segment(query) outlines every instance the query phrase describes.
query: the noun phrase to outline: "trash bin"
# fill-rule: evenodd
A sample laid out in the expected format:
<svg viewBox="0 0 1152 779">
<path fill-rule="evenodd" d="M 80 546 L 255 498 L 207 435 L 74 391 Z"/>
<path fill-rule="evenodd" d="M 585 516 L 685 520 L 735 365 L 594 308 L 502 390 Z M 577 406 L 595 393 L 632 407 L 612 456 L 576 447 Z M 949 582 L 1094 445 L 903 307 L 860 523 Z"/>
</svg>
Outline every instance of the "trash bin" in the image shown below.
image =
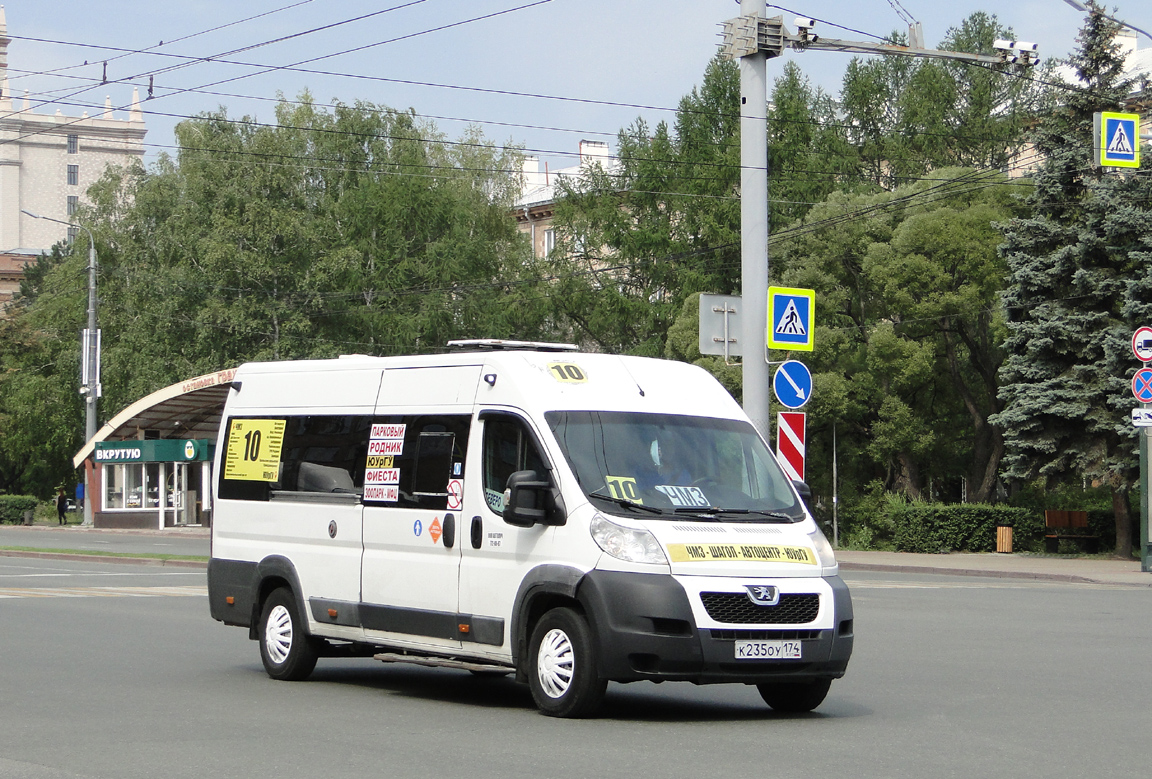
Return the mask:
<svg viewBox="0 0 1152 779">
<path fill-rule="evenodd" d="M 23 513 L 23 524 L 27 526 L 33 525 L 34 510 L 25 510 Z"/>
<path fill-rule="evenodd" d="M 996 553 L 1012 553 L 1013 533 L 1013 528 L 1010 526 L 997 526 L 996 549 Z"/>
</svg>

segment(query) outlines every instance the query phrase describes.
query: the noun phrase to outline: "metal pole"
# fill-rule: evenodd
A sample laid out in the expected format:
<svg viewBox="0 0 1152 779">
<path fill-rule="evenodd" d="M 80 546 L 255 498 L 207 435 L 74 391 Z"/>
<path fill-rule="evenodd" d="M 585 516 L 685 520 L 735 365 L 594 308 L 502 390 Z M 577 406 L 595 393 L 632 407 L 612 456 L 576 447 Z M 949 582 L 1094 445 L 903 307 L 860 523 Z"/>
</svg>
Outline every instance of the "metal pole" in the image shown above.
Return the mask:
<svg viewBox="0 0 1152 779">
<path fill-rule="evenodd" d="M 833 495 L 832 499 L 833 507 L 833 529 L 834 535 L 833 544 L 834 548 L 839 548 L 838 531 L 838 476 L 837 453 L 837 426 L 835 420 L 833 423 L 833 460 L 832 464 L 833 468 Z"/>
<path fill-rule="evenodd" d="M 767 331 L 768 250 L 767 52 L 759 52 L 740 57 L 741 95 L 740 115 L 741 151 L 741 228 L 743 327 L 743 368 L 742 382 L 744 410 L 765 439 L 770 439 L 770 379 L 766 347 Z M 766 17 L 766 0 L 741 0 L 741 16 Z"/>
<path fill-rule="evenodd" d="M 1152 439 L 1152 428 L 1144 428 L 1140 431 L 1141 497 L 1140 545 L 1141 572 L 1152 572 L 1152 548 L 1152 493 Z M 1145 408 L 1150 407 L 1146 403 Z"/>
<path fill-rule="evenodd" d="M 93 440 L 97 431 L 97 405 L 99 364 L 98 359 L 97 296 L 96 292 L 97 278 L 97 260 L 93 236 L 90 230 L 81 226 L 88 234 L 90 240 L 88 269 L 89 273 L 88 327 L 89 333 L 89 348 L 86 357 L 88 361 L 88 391 L 86 397 L 86 410 L 85 443 Z M 85 464 L 84 473 L 84 514 L 83 525 L 93 525 L 93 498 L 88 477 L 89 467 Z"/>
</svg>

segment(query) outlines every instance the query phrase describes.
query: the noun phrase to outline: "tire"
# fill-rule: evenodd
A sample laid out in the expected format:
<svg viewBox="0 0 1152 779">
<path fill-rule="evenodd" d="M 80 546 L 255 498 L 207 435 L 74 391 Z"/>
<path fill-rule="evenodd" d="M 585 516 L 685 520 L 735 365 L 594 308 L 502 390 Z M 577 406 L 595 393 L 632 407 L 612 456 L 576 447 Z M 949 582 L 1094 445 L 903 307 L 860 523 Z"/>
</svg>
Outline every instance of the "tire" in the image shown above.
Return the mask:
<svg viewBox="0 0 1152 779">
<path fill-rule="evenodd" d="M 773 709 L 777 711 L 793 713 L 810 712 L 822 703 L 830 689 L 832 679 L 818 679 L 807 682 L 762 683 L 757 685 L 758 691 L 765 702 Z"/>
<path fill-rule="evenodd" d="M 598 677 L 596 648 L 585 616 L 570 608 L 560 607 L 545 613 L 533 630 L 530 643 L 528 677 L 533 698 L 540 712 L 553 717 L 576 718 L 589 716 L 597 710 L 604 697 L 607 681 Z"/>
<path fill-rule="evenodd" d="M 266 600 L 261 611 L 260 623 L 260 652 L 265 670 L 271 678 L 284 681 L 298 681 L 306 679 L 315 667 L 318 657 L 313 640 L 305 631 L 303 622 L 300 618 L 292 591 L 284 586 L 273 591 Z"/>
</svg>

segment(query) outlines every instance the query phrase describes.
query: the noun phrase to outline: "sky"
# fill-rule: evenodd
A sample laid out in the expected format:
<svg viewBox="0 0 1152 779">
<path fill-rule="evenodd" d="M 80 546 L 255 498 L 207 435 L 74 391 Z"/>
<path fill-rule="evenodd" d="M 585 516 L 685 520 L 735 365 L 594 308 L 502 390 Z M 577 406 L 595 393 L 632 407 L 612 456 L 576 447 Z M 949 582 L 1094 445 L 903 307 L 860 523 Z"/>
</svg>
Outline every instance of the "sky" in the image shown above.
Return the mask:
<svg viewBox="0 0 1152 779">
<path fill-rule="evenodd" d="M 229 116 L 272 121 L 276 96 L 295 97 L 307 88 L 318 103 L 365 101 L 418 112 L 453 139 L 474 123 L 494 142 L 518 144 L 556 168 L 572 166 L 580 139 L 613 142 L 617 132 L 642 116 L 649 124 L 672 119 L 679 99 L 697 85 L 720 40 L 721 22 L 740 14 L 737 0 L 387 0 L 378 3 L 343 0 L 183 0 L 179 2 L 133 0 L 12 0 L 4 7 L 11 44 L 8 59 L 11 92 L 18 100 L 27 89 L 35 112 L 77 115 L 101 111 L 107 95 L 123 119 L 135 85 L 145 99 L 151 77 L 154 97 L 144 101 L 147 160 L 174 147 L 173 127 L 181 118 L 225 107 Z M 1071 51 L 1084 15 L 1061 0 L 955 0 L 946 4 L 937 0 L 791 0 L 787 10 L 770 5 L 768 15 L 781 14 L 790 30 L 797 14 L 818 19 L 817 32 L 832 39 L 871 40 L 908 27 L 898 10 L 922 23 L 928 46 L 937 46 L 950 29 L 976 10 L 993 13 L 1021 39 L 1039 43 L 1042 58 L 1062 58 Z M 769 82 L 781 75 L 785 58 L 795 60 L 814 85 L 836 94 L 851 54 L 791 51 L 768 63 Z M 1145 30 L 1152 30 L 1152 3 L 1125 0 L 1113 13 Z M 1152 46 L 1142 35 L 1140 48 Z"/>
</svg>

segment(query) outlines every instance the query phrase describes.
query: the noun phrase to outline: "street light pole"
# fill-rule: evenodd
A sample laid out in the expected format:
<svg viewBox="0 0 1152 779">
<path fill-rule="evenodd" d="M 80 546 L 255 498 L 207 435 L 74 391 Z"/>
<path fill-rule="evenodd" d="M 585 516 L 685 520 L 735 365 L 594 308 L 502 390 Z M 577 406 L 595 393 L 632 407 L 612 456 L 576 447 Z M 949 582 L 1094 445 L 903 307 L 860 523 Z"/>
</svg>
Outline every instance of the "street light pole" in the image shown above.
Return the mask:
<svg viewBox="0 0 1152 779">
<path fill-rule="evenodd" d="M 36 219 L 41 219 L 79 228 L 86 232 L 90 240 L 88 266 L 89 283 L 87 319 L 88 337 L 83 358 L 86 362 L 87 383 L 80 391 L 86 395 L 85 443 L 93 439 L 97 431 L 97 408 L 99 361 L 97 343 L 97 298 L 96 294 L 97 274 L 97 260 L 93 233 L 89 229 L 81 225 L 33 213 L 22 209 L 22 213 Z M 84 525 L 93 525 L 93 497 L 89 489 L 88 468 L 86 465 L 84 476 Z"/>
</svg>

